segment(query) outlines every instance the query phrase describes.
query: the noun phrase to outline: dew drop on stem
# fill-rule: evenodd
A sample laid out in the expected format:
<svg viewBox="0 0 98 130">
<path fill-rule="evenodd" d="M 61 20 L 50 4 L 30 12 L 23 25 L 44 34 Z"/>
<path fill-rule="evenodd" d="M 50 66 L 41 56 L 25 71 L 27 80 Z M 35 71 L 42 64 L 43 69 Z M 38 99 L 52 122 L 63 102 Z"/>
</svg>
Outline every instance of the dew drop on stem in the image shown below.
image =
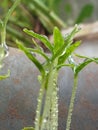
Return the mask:
<svg viewBox="0 0 98 130">
<path fill-rule="evenodd" d="M 9 54 L 9 49 L 7 45 L 5 44 L 7 43 L 2 43 L 1 45 L 3 49 L 4 47 L 4 54 L 6 58 Z"/>
<path fill-rule="evenodd" d="M 47 121 L 46 117 L 43 121 L 43 123 L 46 123 Z"/>
</svg>

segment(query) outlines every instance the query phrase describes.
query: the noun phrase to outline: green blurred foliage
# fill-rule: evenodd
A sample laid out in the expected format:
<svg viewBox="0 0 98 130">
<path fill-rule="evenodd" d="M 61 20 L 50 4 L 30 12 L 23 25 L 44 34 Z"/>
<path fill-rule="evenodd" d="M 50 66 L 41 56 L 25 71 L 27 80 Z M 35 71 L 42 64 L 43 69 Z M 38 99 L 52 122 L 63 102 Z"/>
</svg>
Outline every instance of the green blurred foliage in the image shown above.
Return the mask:
<svg viewBox="0 0 98 130">
<path fill-rule="evenodd" d="M 29 29 L 33 29 L 36 32 L 49 35 L 50 34 L 51 34 L 54 27 L 54 26 L 58 26 L 59 28 L 63 28 L 65 27 L 65 23 L 59 17 L 55 12 L 56 12 L 56 5 L 58 5 L 59 1 L 57 2 L 54 0 L 51 1 L 51 0 L 46 1 L 44 0 L 43 1 L 39 0 L 28 0 L 30 1 L 25 0 L 21 0 L 21 2 L 20 4 L 15 10 L 12 14 L 9 20 L 9 22 L 7 26 L 7 37 L 8 41 L 7 44 L 8 44 L 15 47 L 16 45 L 11 43 L 14 41 L 15 44 L 15 40 L 18 39 L 22 41 L 24 40 L 24 37 L 27 37 L 24 43 L 27 46 L 32 46 L 31 42 L 33 41 L 29 40 L 28 36 L 26 36 L 23 32 L 23 28 L 25 27 Z M 3 19 L 8 11 L 8 10 L 12 5 L 14 1 L 15 0 L 1 0 L 0 9 L 0 21 L 3 20 Z"/>
<path fill-rule="evenodd" d="M 44 4 L 48 6 L 47 7 L 51 10 L 52 10 L 57 13 L 59 13 L 58 7 L 59 9 L 59 5 L 61 2 L 61 0 L 43 0 Z M 40 0 L 40 1 L 41 1 L 42 0 Z"/>
<path fill-rule="evenodd" d="M 86 22 L 84 21 L 89 21 L 89 20 L 92 16 L 94 12 L 94 5 L 92 3 L 84 4 L 85 5 L 81 8 L 80 9 L 79 11 L 79 7 L 81 6 L 76 3 L 77 4 L 76 6 L 74 2 L 76 1 L 72 2 L 74 3 L 69 2 L 65 3 L 64 9 L 66 17 L 66 21 L 69 26 L 70 24 L 69 20 L 70 21 L 71 19 L 71 25 L 82 23 Z M 75 13 L 74 11 L 77 11 L 76 14 Z M 74 16 L 73 17 L 74 14 L 76 15 Z M 77 13 L 78 12 L 80 13 Z"/>
<path fill-rule="evenodd" d="M 26 28 L 34 30 L 35 32 L 43 34 L 48 36 L 49 35 L 52 33 L 54 27 L 56 26 L 60 29 L 65 28 L 68 25 L 70 25 L 69 21 L 70 21 L 72 15 L 73 9 L 73 3 L 66 3 L 65 6 L 64 10 L 65 10 L 66 21 L 64 22 L 61 18 L 60 10 L 61 10 L 60 6 L 62 2 L 61 0 L 25 0 L 21 0 L 21 2 L 20 4 L 15 10 L 12 14 L 10 18 L 9 22 L 7 26 L 7 44 L 10 46 L 16 47 L 15 42 L 16 39 L 23 41 L 26 46 L 33 46 L 32 42 L 27 35 L 23 33 L 23 28 L 27 27 Z M 73 25 L 75 23 L 80 23 L 87 19 L 87 18 L 91 17 L 94 8 L 93 5 L 89 4 L 87 5 L 85 5 L 75 20 L 72 19 L 71 25 Z M 8 11 L 8 10 L 12 5 L 14 1 L 15 0 L 0 0 L 0 21 L 3 20 L 3 19 Z M 26 38 L 24 42 L 24 37 L 26 37 Z M 66 24 L 67 22 L 67 25 Z"/>
<path fill-rule="evenodd" d="M 92 16 L 94 8 L 95 7 L 91 4 L 88 4 L 84 6 L 80 12 L 79 15 L 76 20 L 75 23 L 81 23 L 86 19 Z"/>
<path fill-rule="evenodd" d="M 66 3 L 65 6 L 65 11 L 67 15 L 71 14 L 72 12 L 72 5 L 70 3 Z"/>
</svg>

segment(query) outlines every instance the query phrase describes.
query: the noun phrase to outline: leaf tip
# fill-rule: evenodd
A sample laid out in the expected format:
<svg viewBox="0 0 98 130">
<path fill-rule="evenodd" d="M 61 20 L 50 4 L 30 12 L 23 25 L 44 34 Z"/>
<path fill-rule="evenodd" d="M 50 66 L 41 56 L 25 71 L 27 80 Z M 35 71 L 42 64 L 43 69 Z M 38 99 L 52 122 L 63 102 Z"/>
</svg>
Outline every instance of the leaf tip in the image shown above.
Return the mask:
<svg viewBox="0 0 98 130">
<path fill-rule="evenodd" d="M 29 30 L 26 28 L 23 29 L 24 33 L 25 32 Z"/>
<path fill-rule="evenodd" d="M 54 28 L 54 31 L 59 31 L 59 29 L 56 25 Z"/>
</svg>

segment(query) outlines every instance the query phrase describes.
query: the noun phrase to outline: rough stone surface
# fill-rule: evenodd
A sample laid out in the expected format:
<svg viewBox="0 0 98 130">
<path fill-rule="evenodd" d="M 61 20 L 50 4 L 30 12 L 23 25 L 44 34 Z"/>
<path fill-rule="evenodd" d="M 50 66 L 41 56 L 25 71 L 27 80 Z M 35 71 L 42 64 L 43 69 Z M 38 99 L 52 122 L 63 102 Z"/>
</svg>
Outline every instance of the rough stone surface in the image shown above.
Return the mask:
<svg viewBox="0 0 98 130">
<path fill-rule="evenodd" d="M 11 72 L 11 76 L 8 79 L 0 81 L 0 130 L 20 130 L 25 126 L 34 126 L 35 111 L 36 109 L 38 92 L 39 90 L 39 84 L 37 79 L 38 71 L 32 62 L 28 60 L 26 56 L 20 51 L 19 50 L 10 48 L 10 54 L 5 60 L 5 65 L 1 73 L 6 73 L 9 68 Z M 71 130 L 98 130 L 98 65 L 94 64 L 91 64 L 87 67 L 80 73 L 77 93 L 73 115 L 71 127 Z M 72 87 L 73 81 L 73 75 L 71 70 L 67 68 L 67 69 L 64 68 L 60 71 L 58 80 L 59 92 L 59 130 L 65 130 L 67 113 L 68 111 L 68 107 L 71 94 Z M 87 46 L 85 47 L 81 45 L 81 50 L 80 47 L 77 51 L 77 52 L 91 55 L 92 47 L 91 50 L 87 52 L 88 48 Z M 38 59 L 42 60 L 41 57 Z M 96 55 L 98 54 L 96 50 Z"/>
</svg>

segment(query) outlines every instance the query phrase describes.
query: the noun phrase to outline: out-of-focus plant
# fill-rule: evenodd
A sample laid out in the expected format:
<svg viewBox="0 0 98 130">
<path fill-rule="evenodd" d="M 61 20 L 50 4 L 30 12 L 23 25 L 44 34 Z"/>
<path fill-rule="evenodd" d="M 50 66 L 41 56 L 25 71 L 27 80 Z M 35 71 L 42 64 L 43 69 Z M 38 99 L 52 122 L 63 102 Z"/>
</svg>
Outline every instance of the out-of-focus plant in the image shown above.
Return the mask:
<svg viewBox="0 0 98 130">
<path fill-rule="evenodd" d="M 2 21 L 0 18 L 0 29 L 1 37 L 0 52 L 0 70 L 3 66 L 3 61 L 6 56 L 8 56 L 9 50 L 8 52 L 8 47 L 6 43 L 6 27 L 10 16 L 16 7 L 20 2 L 20 0 L 16 0 L 13 5 L 8 11 L 8 13 L 6 13 L 6 15 Z M 9 77 L 10 73 L 10 71 L 7 72 L 9 73 L 5 75 L 1 75 L 0 78 L 0 80 L 4 79 L 8 77 Z M 4 1 L 3 5 L 4 3 L 4 7 L 8 2 L 9 1 Z"/>
<path fill-rule="evenodd" d="M 32 0 L 26 1 L 28 0 L 22 0 L 18 7 L 17 8 L 13 13 L 11 17 L 10 16 L 10 21 L 8 25 L 7 24 L 7 28 L 8 36 L 7 34 L 8 40 L 9 38 L 8 44 L 12 46 L 14 46 L 16 45 L 12 43 L 13 40 L 14 42 L 16 38 L 22 41 L 23 41 L 24 40 L 24 43 L 27 46 L 32 46 L 28 36 L 27 37 L 25 40 L 24 39 L 24 38 L 26 35 L 22 32 L 23 28 L 25 27 L 29 28 L 33 28 L 34 31 L 37 32 L 44 34 L 50 34 L 53 30 L 54 26 L 56 26 L 60 28 L 63 28 L 67 25 L 58 17 L 53 8 L 55 7 L 52 1 L 51 2 L 48 0 L 46 5 L 46 1 L 36 0 Z M 6 13 L 8 8 L 10 8 L 14 1 L 13 0 L 7 1 L 9 0 L 5 0 L 0 3 L 2 3 L 0 9 L 3 15 L 2 18 L 3 18 L 5 13 Z M 7 5 L 7 9 L 5 8 Z M 50 9 L 51 8 L 53 9 Z"/>
<path fill-rule="evenodd" d="M 48 36 L 49 35 L 52 33 L 54 26 L 56 26 L 60 29 L 65 28 L 68 25 L 70 25 L 70 18 L 71 20 L 71 25 L 75 24 L 73 23 L 78 23 L 82 22 L 89 17 L 90 17 L 93 11 L 93 6 L 90 4 L 85 6 L 80 12 L 75 21 L 72 19 L 71 18 L 73 10 L 73 5 L 69 3 L 65 5 L 65 14 L 63 14 L 66 18 L 65 22 L 62 20 L 59 12 L 61 11 L 60 5 L 62 1 L 58 0 L 32 0 L 26 1 L 28 0 L 22 0 L 18 7 L 17 8 L 13 13 L 10 18 L 10 21 L 7 26 L 7 36 L 8 40 L 7 44 L 10 46 L 16 47 L 15 40 L 16 38 L 22 41 L 24 41 L 24 43 L 27 47 L 31 47 L 32 46 L 30 38 L 23 33 L 23 28 L 26 27 L 30 29 L 32 28 L 35 32 L 43 34 Z M 0 9 L 0 18 L 6 17 L 5 16 L 5 15 L 8 9 L 9 8 L 11 7 L 14 1 L 15 0 L 1 0 Z M 28 37 L 24 39 L 24 37 Z M 67 25 L 65 24 L 67 23 Z"/>
<path fill-rule="evenodd" d="M 81 10 L 77 18 L 76 19 L 75 23 L 81 23 L 88 18 L 90 18 L 92 16 L 94 8 L 92 4 L 86 4 Z"/>
<path fill-rule="evenodd" d="M 57 13 L 58 15 L 59 12 L 58 7 L 59 9 L 59 5 L 61 2 L 61 0 L 43 0 L 43 2 L 49 9 L 50 10 L 51 10 Z M 40 1 L 42 0 L 38 0 Z"/>
<path fill-rule="evenodd" d="M 78 11 L 78 9 L 76 9 L 74 10 L 80 12 L 78 14 L 77 12 L 75 13 L 79 15 L 76 16 L 76 18 L 74 18 L 74 20 L 70 18 L 73 17 L 73 13 L 74 9 L 72 3 L 66 3 L 65 6 L 66 21 L 66 22 L 69 26 L 70 25 L 70 21 L 71 21 L 71 25 L 76 24 L 82 23 L 86 21 L 85 20 L 89 19 L 89 17 L 90 19 L 93 13 L 94 9 L 94 8 L 93 4 L 89 3 L 90 4 L 86 4 L 81 8 L 82 9 Z"/>
</svg>

